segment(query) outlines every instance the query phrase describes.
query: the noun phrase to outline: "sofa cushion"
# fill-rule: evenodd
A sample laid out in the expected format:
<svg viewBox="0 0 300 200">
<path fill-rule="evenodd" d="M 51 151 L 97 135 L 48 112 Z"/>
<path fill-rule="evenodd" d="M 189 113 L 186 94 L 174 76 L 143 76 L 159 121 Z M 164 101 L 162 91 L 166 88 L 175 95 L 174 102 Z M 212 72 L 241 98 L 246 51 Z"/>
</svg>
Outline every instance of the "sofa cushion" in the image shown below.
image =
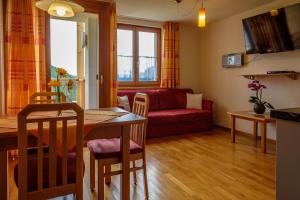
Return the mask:
<svg viewBox="0 0 300 200">
<path fill-rule="evenodd" d="M 149 110 L 151 111 L 155 110 L 159 110 L 159 100 L 158 91 L 156 90 L 119 90 L 118 92 L 118 96 L 128 96 L 129 101 L 131 108 L 132 109 L 134 97 L 136 93 L 143 93 L 148 94 L 149 98 L 149 102 L 150 102 L 149 106 Z"/>
<path fill-rule="evenodd" d="M 148 121 L 149 125 L 160 124 L 169 124 L 187 122 L 200 121 L 198 120 L 210 119 L 212 115 L 210 111 L 197 109 L 173 109 L 171 110 L 166 110 L 152 111 L 148 113 Z"/>
<path fill-rule="evenodd" d="M 117 96 L 118 106 L 122 107 L 124 109 L 129 112 L 131 112 L 131 108 L 129 102 L 128 96 L 118 96 L 118 98 Z"/>
<path fill-rule="evenodd" d="M 186 108 L 187 103 L 187 99 L 186 94 L 189 93 L 193 93 L 193 90 L 189 89 L 162 89 L 160 90 L 159 91 L 159 103 L 160 109 L 164 110 L 165 109 L 171 109 Z"/>
<path fill-rule="evenodd" d="M 201 94 L 191 94 L 187 93 L 187 104 L 186 108 L 197 109 L 202 109 L 202 101 L 203 95 Z"/>
</svg>

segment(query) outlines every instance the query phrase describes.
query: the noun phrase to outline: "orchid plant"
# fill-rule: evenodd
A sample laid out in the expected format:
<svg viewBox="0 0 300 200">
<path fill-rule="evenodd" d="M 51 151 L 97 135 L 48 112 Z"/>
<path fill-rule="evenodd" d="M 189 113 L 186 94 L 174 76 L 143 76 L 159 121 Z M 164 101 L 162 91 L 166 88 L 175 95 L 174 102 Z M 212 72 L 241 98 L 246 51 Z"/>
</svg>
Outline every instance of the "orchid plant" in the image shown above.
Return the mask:
<svg viewBox="0 0 300 200">
<path fill-rule="evenodd" d="M 249 102 L 252 103 L 256 104 L 261 105 L 270 109 L 274 109 L 274 108 L 271 104 L 267 102 L 262 100 L 263 92 L 263 90 L 267 88 L 267 87 L 259 82 L 260 81 L 255 80 L 248 84 L 248 88 L 253 91 L 255 91 L 256 95 L 250 97 Z"/>
</svg>

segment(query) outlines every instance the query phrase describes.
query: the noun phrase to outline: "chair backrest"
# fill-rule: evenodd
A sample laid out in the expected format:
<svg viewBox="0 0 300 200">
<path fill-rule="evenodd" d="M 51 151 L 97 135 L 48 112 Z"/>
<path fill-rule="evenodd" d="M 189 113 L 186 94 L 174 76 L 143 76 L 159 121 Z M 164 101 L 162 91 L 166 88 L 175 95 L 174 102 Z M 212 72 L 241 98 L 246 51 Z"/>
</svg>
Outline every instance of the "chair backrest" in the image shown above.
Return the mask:
<svg viewBox="0 0 300 200">
<path fill-rule="evenodd" d="M 143 117 L 147 118 L 149 109 L 149 98 L 147 94 L 141 93 L 136 93 L 133 104 L 132 113 L 139 115 Z M 144 148 L 145 144 L 146 133 L 147 123 L 143 123 L 141 124 L 135 124 L 131 126 L 131 131 L 130 136 L 131 140 L 132 140 Z"/>
<path fill-rule="evenodd" d="M 82 194 L 83 170 L 83 134 L 84 112 L 82 108 L 75 103 L 62 103 L 60 104 L 28 104 L 18 115 L 18 142 L 19 158 L 18 177 L 19 199 L 47 199 L 72 193 Z M 37 190 L 28 192 L 28 140 L 28 134 L 32 133 L 34 129 L 36 131 L 37 139 Z M 68 140 L 71 136 L 68 137 L 68 123 L 72 123 L 76 137 L 76 157 L 76 182 L 68 185 L 68 174 L 67 170 L 68 160 L 68 152 L 67 148 Z M 44 176 L 43 165 L 45 165 L 44 160 L 44 156 L 48 157 L 49 171 L 49 188 L 43 188 Z M 62 179 L 61 183 L 58 187 L 57 182 L 58 157 L 62 167 L 61 173 Z M 59 153 L 57 146 L 57 140 L 59 136 L 61 140 L 61 150 Z M 45 144 L 47 144 L 49 149 L 48 152 L 44 152 Z M 57 111 L 62 112 L 62 116 L 57 116 Z M 57 134 L 60 127 L 61 136 Z M 31 115 L 35 112 L 38 112 L 38 115 Z M 49 111 L 52 114 L 48 116 Z M 46 138 L 48 138 L 48 143 L 46 142 Z M 69 112 L 64 113 L 67 109 Z M 78 199 L 83 199 L 79 197 Z"/>
<path fill-rule="evenodd" d="M 58 93 L 56 92 L 35 92 L 30 98 L 30 104 L 38 104 L 49 103 L 53 103 L 57 102 L 56 97 Z M 61 98 L 61 103 L 65 103 L 66 101 L 66 95 L 62 92 L 60 92 Z"/>
</svg>

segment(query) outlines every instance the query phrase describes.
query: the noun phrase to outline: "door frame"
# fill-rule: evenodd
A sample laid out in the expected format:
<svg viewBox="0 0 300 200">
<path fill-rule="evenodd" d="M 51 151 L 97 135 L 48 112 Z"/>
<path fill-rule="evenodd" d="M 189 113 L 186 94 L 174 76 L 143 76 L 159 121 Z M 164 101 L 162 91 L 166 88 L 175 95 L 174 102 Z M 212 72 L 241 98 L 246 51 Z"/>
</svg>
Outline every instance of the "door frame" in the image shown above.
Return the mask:
<svg viewBox="0 0 300 200">
<path fill-rule="evenodd" d="M 0 90 L 1 91 L 3 92 L 0 92 L 0 116 L 1 115 L 5 113 L 5 90 L 4 86 L 5 82 L 4 83 L 5 78 L 4 73 L 4 13 L 3 11 L 4 9 L 3 1 L 1 0 L 0 1 L 0 11 L 1 15 L 0 13 Z"/>
</svg>

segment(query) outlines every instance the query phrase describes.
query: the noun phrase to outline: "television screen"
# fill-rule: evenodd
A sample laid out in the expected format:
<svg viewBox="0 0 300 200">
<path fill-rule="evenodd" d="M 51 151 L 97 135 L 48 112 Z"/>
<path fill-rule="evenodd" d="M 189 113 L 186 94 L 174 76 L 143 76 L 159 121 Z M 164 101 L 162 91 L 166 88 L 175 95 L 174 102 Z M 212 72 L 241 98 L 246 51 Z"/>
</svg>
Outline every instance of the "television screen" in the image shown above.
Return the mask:
<svg viewBox="0 0 300 200">
<path fill-rule="evenodd" d="M 300 3 L 284 8 L 279 9 L 275 9 L 267 13 L 245 19 L 243 19 L 243 23 L 245 44 L 247 54 L 264 53 L 272 53 L 276 52 L 289 51 L 297 49 L 300 49 Z"/>
</svg>

